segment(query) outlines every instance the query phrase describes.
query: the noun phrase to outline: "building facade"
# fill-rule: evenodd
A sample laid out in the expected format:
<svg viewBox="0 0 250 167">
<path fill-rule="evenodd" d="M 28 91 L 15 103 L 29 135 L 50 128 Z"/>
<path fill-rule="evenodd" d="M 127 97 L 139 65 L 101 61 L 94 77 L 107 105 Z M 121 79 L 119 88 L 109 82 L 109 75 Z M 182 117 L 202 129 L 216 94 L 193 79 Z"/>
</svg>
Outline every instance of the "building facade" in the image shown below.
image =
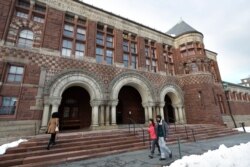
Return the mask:
<svg viewBox="0 0 250 167">
<path fill-rule="evenodd" d="M 0 122 L 9 122 L 14 126 L 17 122 L 27 124 L 34 125 L 37 132 L 46 128 L 51 113 L 59 111 L 60 117 L 60 129 L 88 128 L 95 129 L 105 129 L 128 123 L 130 118 L 141 124 L 147 123 L 149 118 L 153 118 L 158 114 L 162 115 L 168 122 L 197 124 L 204 124 L 208 123 L 224 125 L 223 116 L 230 115 L 225 95 L 216 58 L 217 54 L 206 49 L 203 40 L 203 35 L 183 21 L 179 22 L 167 33 L 163 33 L 146 26 L 78 1 L 74 0 L 0 0 L 0 74 L 1 78 L 0 97 Z M 246 107 L 249 108 L 250 96 L 249 90 L 246 94 Z M 233 120 L 227 120 L 228 124 Z"/>
</svg>

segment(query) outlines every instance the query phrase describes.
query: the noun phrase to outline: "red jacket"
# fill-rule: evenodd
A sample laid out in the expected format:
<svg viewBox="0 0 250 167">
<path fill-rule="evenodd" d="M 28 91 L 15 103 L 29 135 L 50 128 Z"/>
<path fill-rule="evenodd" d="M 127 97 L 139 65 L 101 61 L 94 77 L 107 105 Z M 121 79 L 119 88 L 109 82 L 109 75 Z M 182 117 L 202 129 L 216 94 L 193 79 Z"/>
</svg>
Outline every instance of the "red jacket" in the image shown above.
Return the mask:
<svg viewBox="0 0 250 167">
<path fill-rule="evenodd" d="M 151 140 L 156 139 L 157 139 L 156 132 L 155 131 L 155 127 L 152 125 L 150 125 L 148 129 L 148 130 L 150 137 Z"/>
</svg>

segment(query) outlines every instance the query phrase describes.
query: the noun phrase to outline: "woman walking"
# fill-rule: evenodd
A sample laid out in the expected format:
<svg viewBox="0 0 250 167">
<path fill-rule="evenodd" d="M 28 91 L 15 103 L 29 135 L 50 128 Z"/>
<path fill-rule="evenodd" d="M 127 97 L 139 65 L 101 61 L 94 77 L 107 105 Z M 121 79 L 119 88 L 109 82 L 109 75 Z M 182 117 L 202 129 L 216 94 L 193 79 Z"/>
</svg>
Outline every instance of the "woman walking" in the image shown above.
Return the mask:
<svg viewBox="0 0 250 167">
<path fill-rule="evenodd" d="M 58 112 L 56 112 L 52 114 L 52 118 L 49 120 L 47 132 L 48 134 L 52 134 L 51 135 L 47 148 L 49 150 L 51 145 L 55 145 L 56 144 L 55 142 L 56 134 L 59 130 L 59 123 Z"/>
<path fill-rule="evenodd" d="M 148 156 L 151 158 L 153 158 L 154 150 L 155 150 L 155 146 L 157 146 L 159 154 L 160 154 L 160 148 L 158 142 L 158 141 L 155 130 L 155 124 L 153 120 L 154 119 L 149 119 L 149 125 L 148 130 L 150 137 L 150 153 L 152 153 Z"/>
</svg>

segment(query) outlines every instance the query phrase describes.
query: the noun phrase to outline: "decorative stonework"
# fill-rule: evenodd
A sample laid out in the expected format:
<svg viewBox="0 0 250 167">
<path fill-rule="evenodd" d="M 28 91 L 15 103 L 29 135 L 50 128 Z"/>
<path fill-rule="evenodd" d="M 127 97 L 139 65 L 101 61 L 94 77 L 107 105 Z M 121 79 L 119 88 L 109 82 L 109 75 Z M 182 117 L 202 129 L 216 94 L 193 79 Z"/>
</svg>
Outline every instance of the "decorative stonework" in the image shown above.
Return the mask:
<svg viewBox="0 0 250 167">
<path fill-rule="evenodd" d="M 164 85 L 159 91 L 159 99 L 158 99 L 160 103 L 164 103 L 165 99 L 165 96 L 168 95 L 170 96 L 168 97 L 170 97 L 173 104 L 174 105 L 180 104 L 183 105 L 184 103 L 184 96 L 182 91 L 180 87 L 176 85 L 168 84 L 166 85 Z"/>
</svg>

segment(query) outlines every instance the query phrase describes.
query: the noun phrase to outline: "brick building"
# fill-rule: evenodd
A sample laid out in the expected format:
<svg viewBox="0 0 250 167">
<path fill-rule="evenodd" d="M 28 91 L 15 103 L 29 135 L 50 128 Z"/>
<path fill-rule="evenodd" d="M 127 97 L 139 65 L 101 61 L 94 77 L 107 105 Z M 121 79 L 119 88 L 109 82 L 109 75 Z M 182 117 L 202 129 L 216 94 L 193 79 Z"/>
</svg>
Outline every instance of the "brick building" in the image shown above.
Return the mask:
<svg viewBox="0 0 250 167">
<path fill-rule="evenodd" d="M 147 123 L 148 119 L 160 114 L 169 122 L 199 124 L 210 123 L 217 124 L 232 123 L 229 119 L 223 119 L 229 112 L 216 58 L 217 54 L 206 49 L 203 40 L 203 34 L 182 21 L 177 24 L 167 33 L 161 32 L 114 14 L 75 0 L 0 0 L 0 98 L 0 124 L 15 127 L 29 126 L 37 131 L 45 129 L 51 113 L 59 110 L 61 129 L 73 129 L 80 128 L 103 129 L 115 127 L 129 122 L 129 117 L 141 124 Z M 246 107 L 249 108 L 250 92 L 246 90 L 245 99 Z M 250 115 L 248 111 L 243 113 Z"/>
</svg>

